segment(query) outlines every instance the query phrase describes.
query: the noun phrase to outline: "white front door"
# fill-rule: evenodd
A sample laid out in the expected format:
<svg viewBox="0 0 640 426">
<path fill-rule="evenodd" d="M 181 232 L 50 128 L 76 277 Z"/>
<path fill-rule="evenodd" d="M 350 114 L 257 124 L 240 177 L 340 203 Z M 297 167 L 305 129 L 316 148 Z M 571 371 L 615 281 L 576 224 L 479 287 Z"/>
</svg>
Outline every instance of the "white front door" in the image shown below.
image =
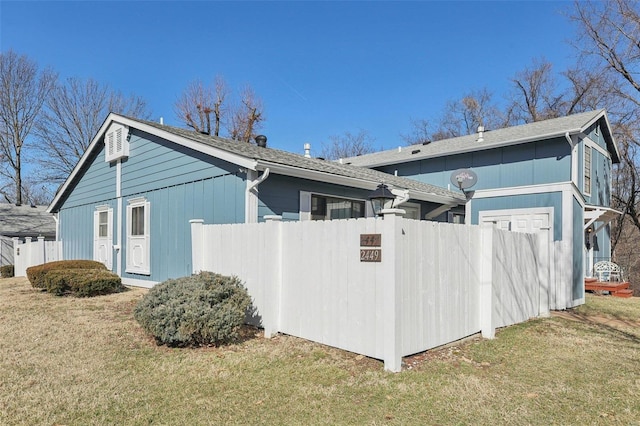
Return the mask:
<svg viewBox="0 0 640 426">
<path fill-rule="evenodd" d="M 113 208 L 98 207 L 96 211 L 94 211 L 94 242 L 93 259 L 103 263 L 110 270 L 112 269 L 113 253 Z"/>
</svg>

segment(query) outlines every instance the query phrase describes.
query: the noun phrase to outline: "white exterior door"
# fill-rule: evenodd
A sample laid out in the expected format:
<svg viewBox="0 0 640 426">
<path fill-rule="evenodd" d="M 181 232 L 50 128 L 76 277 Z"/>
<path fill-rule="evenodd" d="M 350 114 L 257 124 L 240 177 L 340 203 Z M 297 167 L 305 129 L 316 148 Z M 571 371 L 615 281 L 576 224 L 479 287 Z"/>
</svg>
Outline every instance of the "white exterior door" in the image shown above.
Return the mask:
<svg viewBox="0 0 640 426">
<path fill-rule="evenodd" d="M 144 199 L 129 200 L 127 208 L 127 223 L 126 272 L 137 274 L 150 275 L 150 203 Z"/>
<path fill-rule="evenodd" d="M 94 213 L 94 242 L 93 259 L 102 263 L 110 270 L 112 269 L 113 257 L 113 209 L 109 208 L 98 208 Z"/>
<path fill-rule="evenodd" d="M 541 243 L 540 263 L 538 267 L 538 278 L 541 282 L 539 305 L 539 315 L 548 315 L 555 292 L 555 265 L 553 243 L 553 208 L 542 208 L 540 209 L 524 209 L 480 212 L 479 224 L 493 224 L 500 229 L 515 232 L 534 233 L 539 234 Z"/>
</svg>

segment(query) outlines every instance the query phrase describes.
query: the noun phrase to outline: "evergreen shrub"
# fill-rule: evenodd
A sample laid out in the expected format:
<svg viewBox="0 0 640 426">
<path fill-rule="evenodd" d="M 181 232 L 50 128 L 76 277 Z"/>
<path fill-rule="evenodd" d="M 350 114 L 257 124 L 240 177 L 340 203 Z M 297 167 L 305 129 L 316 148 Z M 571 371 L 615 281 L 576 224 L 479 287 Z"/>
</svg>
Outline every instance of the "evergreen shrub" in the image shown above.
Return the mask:
<svg viewBox="0 0 640 426">
<path fill-rule="evenodd" d="M 61 261 L 56 261 L 30 267 L 26 269 L 27 277 L 34 288 L 46 289 L 46 276 L 50 271 L 57 270 L 84 269 L 90 269 L 107 270 L 106 266 L 101 262 L 90 260 L 65 260 Z"/>
<path fill-rule="evenodd" d="M 45 277 L 45 287 L 48 292 L 60 296 L 68 294 L 78 297 L 90 297 L 109 294 L 124 291 L 125 287 L 122 285 L 121 278 L 116 274 L 106 270 L 98 269 L 73 269 L 63 270 L 59 269 L 49 271 Z"/>
<path fill-rule="evenodd" d="M 155 286 L 143 297 L 134 310 L 134 317 L 147 332 L 155 337 L 157 343 L 177 347 L 226 344 L 237 339 L 239 330 L 244 322 L 245 315 L 251 304 L 251 298 L 239 279 L 209 272 L 202 272 L 194 276 L 168 280 Z"/>
<path fill-rule="evenodd" d="M 0 268 L 0 276 L 3 278 L 9 278 L 14 277 L 14 265 L 5 265 L 1 267 Z"/>
</svg>

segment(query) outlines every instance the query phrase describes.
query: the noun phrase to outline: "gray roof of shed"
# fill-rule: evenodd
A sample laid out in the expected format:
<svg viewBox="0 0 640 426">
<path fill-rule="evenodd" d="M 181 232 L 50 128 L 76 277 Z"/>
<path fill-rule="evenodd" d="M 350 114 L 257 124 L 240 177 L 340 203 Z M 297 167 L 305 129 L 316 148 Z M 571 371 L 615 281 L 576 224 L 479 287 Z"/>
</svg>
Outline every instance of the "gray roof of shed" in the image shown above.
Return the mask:
<svg viewBox="0 0 640 426">
<path fill-rule="evenodd" d="M 46 212 L 47 206 L 39 206 L 33 207 L 26 205 L 17 206 L 12 204 L 0 203 L 0 235 L 11 237 L 27 237 L 29 236 L 36 237 L 40 235 L 47 237 L 54 237 L 56 229 L 55 222 L 53 216 Z"/>
<path fill-rule="evenodd" d="M 477 133 L 454 138 L 436 141 L 426 144 L 414 145 L 343 159 L 343 162 L 358 166 L 373 167 L 408 162 L 423 159 L 483 150 L 553 138 L 562 137 L 566 134 L 572 135 L 581 133 L 601 119 L 607 125 L 601 125 L 610 152 L 614 163 L 619 162 L 619 154 L 614 140 L 611 134 L 611 130 L 605 110 L 601 109 L 522 125 L 487 131 L 483 135 L 483 140 L 479 142 Z"/>
</svg>

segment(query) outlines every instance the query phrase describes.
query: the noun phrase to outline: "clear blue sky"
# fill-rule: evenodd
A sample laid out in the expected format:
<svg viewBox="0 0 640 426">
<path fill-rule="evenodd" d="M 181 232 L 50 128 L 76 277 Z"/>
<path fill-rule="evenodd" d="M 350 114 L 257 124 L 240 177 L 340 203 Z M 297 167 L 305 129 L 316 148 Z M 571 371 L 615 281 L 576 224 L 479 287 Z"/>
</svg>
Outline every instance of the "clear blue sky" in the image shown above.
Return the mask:
<svg viewBox="0 0 640 426">
<path fill-rule="evenodd" d="M 545 56 L 559 72 L 573 61 L 574 49 L 566 42 L 573 37 L 574 27 L 561 12 L 572 7 L 570 2 L 215 2 L 130 1 L 46 2 L 0 0 L 0 51 L 12 49 L 56 70 L 63 77 L 93 78 L 127 94 L 136 94 L 147 100 L 154 120 L 162 116 L 167 124 L 178 125 L 172 105 L 190 81 L 198 78 L 210 83 L 217 74 L 223 75 L 233 90 L 248 82 L 264 101 L 267 120 L 263 129 L 272 147 L 302 153 L 303 142 L 310 142 L 315 155 L 329 136 L 365 129 L 376 139 L 376 147 L 389 149 L 404 144 L 399 134 L 410 132 L 410 119 L 433 118 L 439 114 L 446 102 L 474 89 L 488 88 L 499 99 L 505 93 L 515 72 L 529 65 L 533 58 Z"/>
</svg>

